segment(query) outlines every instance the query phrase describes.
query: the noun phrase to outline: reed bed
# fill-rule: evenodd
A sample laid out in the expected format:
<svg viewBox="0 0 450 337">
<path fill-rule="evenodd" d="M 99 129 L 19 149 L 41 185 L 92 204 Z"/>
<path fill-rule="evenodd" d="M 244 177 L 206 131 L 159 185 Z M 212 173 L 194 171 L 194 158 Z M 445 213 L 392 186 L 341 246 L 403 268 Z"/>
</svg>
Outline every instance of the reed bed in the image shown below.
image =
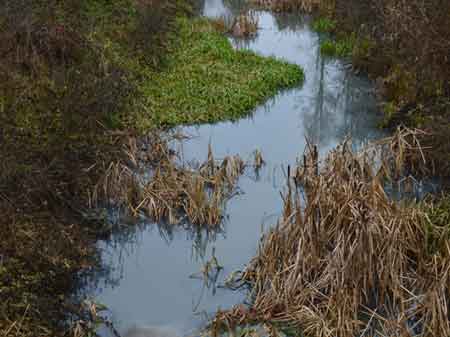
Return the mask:
<svg viewBox="0 0 450 337">
<path fill-rule="evenodd" d="M 168 140 L 161 137 L 153 136 L 140 143 L 132 137 L 124 149 L 126 160 L 111 163 L 90 195 L 91 205 L 98 204 L 98 200 L 107 200 L 112 204 L 126 207 L 134 216 L 145 215 L 157 222 L 162 222 L 170 224 L 190 224 L 213 227 L 221 224 L 226 201 L 236 193 L 237 182 L 245 167 L 244 161 L 238 156 L 228 156 L 219 161 L 214 158 L 211 148 L 209 148 L 207 160 L 199 165 L 190 165 L 180 162 L 176 152 L 169 147 Z"/>
<path fill-rule="evenodd" d="M 449 308 L 450 284 L 450 227 L 431 221 L 419 204 L 393 201 L 385 192 L 384 187 L 387 181 L 410 174 L 418 160 L 424 160 L 418 138 L 424 135 L 417 131 L 404 129 L 387 139 L 371 145 L 358 152 L 354 151 L 350 140 L 343 143 L 328 155 L 323 161 L 319 161 L 316 148 L 309 146 L 298 167 L 288 172 L 287 187 L 283 195 L 284 211 L 276 226 L 262 237 L 258 254 L 243 272 L 234 277 L 234 287 L 247 285 L 251 288 L 249 306 L 239 305 L 228 311 L 219 311 L 211 325 L 212 334 L 241 325 L 261 323 L 269 329 L 269 335 L 276 336 L 276 326 L 301 331 L 302 336 L 327 337 L 382 336 L 450 336 Z"/>
</svg>

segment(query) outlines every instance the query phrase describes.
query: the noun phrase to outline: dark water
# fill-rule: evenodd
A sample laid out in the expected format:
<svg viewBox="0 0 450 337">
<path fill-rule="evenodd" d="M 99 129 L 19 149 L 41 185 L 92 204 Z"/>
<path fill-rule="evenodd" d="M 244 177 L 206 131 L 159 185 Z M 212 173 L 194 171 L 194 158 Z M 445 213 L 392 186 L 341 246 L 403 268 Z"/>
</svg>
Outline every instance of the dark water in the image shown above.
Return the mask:
<svg viewBox="0 0 450 337">
<path fill-rule="evenodd" d="M 367 79 L 352 75 L 339 60 L 322 58 L 319 52 L 320 36 L 311 30 L 309 19 L 287 15 L 277 15 L 261 12 L 259 16 L 260 31 L 255 39 L 244 41 L 232 41 L 237 48 L 248 48 L 264 55 L 273 55 L 301 65 L 305 72 L 306 82 L 297 88 L 282 92 L 255 110 L 251 117 L 243 119 L 236 123 L 222 123 L 183 128 L 183 131 L 193 136 L 191 140 L 178 144 L 186 160 L 202 160 L 206 158 L 207 149 L 210 142 L 217 158 L 230 154 L 239 154 L 244 158 L 251 158 L 254 149 L 260 149 L 267 164 L 258 176 L 249 171 L 239 180 L 242 193 L 229 202 L 227 208 L 228 217 L 221 233 L 194 233 L 182 228 L 166 228 L 153 224 L 143 224 L 136 230 L 120 233 L 112 241 L 101 243 L 105 263 L 113 268 L 113 283 L 110 277 L 99 280 L 94 294 L 97 300 L 110 308 L 113 322 L 121 333 L 133 326 L 169 327 L 178 331 L 180 336 L 193 334 L 218 308 L 227 308 L 243 300 L 246 294 L 215 287 L 222 284 L 225 276 L 237 269 L 242 269 L 256 252 L 262 228 L 275 222 L 281 206 L 280 190 L 284 184 L 283 170 L 303 153 L 307 138 L 318 145 L 321 153 L 325 153 L 349 134 L 357 143 L 381 136 L 376 127 L 378 112 L 371 85 Z M 217 283 L 206 284 L 200 279 L 191 278 L 211 257 L 213 249 L 219 262 L 224 268 L 217 278 Z M 221 0 L 206 0 L 203 7 L 206 16 L 238 13 L 237 4 L 223 4 Z"/>
</svg>

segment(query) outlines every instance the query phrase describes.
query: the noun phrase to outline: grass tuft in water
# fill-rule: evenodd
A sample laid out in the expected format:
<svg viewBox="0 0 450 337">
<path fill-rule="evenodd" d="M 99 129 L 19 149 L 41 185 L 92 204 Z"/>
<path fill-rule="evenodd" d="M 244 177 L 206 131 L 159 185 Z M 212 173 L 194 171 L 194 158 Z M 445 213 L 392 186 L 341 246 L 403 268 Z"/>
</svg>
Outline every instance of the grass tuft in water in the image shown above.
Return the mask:
<svg viewBox="0 0 450 337">
<path fill-rule="evenodd" d="M 354 35 L 350 35 L 350 36 L 340 39 L 335 40 L 327 39 L 321 42 L 320 49 L 322 54 L 327 56 L 342 57 L 348 57 L 352 56 L 356 41 L 356 37 Z"/>
<path fill-rule="evenodd" d="M 313 30 L 314 30 L 321 33 L 330 33 L 336 30 L 336 23 L 335 21 L 328 18 L 322 17 L 324 18 L 319 18 L 314 21 L 312 25 Z"/>
<path fill-rule="evenodd" d="M 247 11 L 240 15 L 235 18 L 232 27 L 230 31 L 233 36 L 240 38 L 246 38 L 255 36 L 257 34 L 259 22 L 258 16 L 252 11 Z"/>
<path fill-rule="evenodd" d="M 237 193 L 237 184 L 239 177 L 243 174 L 246 164 L 238 155 L 225 157 L 219 161 L 215 159 L 210 146 L 206 162 L 195 164 L 181 163 L 176 152 L 169 147 L 169 138 L 155 134 L 141 140 L 131 137 L 124 148 L 124 156 L 128 160 L 121 160 L 110 164 L 101 178 L 91 192 L 89 198 L 93 206 L 97 206 L 106 201 L 115 206 L 125 207 L 134 216 L 146 216 L 156 222 L 173 225 L 184 224 L 219 229 L 224 217 L 226 202 Z M 141 174 L 147 171 L 151 170 L 150 178 Z"/>
<path fill-rule="evenodd" d="M 251 0 L 248 2 L 252 5 L 262 9 L 266 9 L 271 10 L 277 12 L 301 12 L 310 13 L 319 8 L 321 4 L 321 0 Z"/>
</svg>

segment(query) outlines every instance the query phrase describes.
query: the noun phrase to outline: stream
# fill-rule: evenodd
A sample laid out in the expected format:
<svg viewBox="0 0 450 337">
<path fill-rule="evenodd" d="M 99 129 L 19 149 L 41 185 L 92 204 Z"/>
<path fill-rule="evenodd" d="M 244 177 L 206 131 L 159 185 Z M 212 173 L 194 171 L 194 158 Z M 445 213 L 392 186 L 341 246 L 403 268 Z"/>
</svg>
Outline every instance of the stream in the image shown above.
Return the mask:
<svg viewBox="0 0 450 337">
<path fill-rule="evenodd" d="M 251 115 L 238 121 L 187 127 L 182 128 L 182 132 L 191 135 L 190 139 L 175 144 L 186 161 L 205 160 L 210 143 L 215 157 L 219 159 L 227 155 L 239 154 L 243 159 L 250 159 L 256 149 L 260 150 L 266 164 L 258 173 L 248 170 L 239 180 L 239 194 L 228 202 L 223 229 L 216 233 L 198 231 L 143 222 L 135 226 L 126 226 L 109 241 L 99 242 L 103 261 L 110 269 L 108 277 L 98 278 L 91 287 L 91 296 L 110 309 L 110 317 L 120 334 L 135 326 L 169 328 L 181 336 L 194 335 L 219 308 L 225 309 L 244 300 L 246 294 L 242 291 L 233 291 L 220 287 L 226 277 L 235 270 L 242 270 L 256 253 L 262 231 L 275 223 L 283 204 L 279 193 L 284 187 L 286 166 L 295 163 L 297 157 L 303 154 L 307 139 L 317 145 L 321 154 L 328 152 L 347 136 L 351 135 L 355 143 L 362 143 L 383 135 L 377 128 L 380 116 L 371 83 L 364 77 L 355 75 L 349 71 L 343 61 L 321 57 L 319 48 L 321 36 L 311 29 L 311 19 L 305 16 L 267 13 L 263 11 L 257 13 L 259 20 L 259 30 L 256 38 L 244 40 L 230 39 L 235 47 L 250 49 L 262 55 L 278 57 L 300 65 L 305 71 L 305 82 L 295 88 L 281 92 L 256 109 Z M 206 0 L 203 6 L 203 15 L 208 16 L 232 15 L 240 12 L 239 4 L 224 3 L 220 0 Z M 217 278 L 206 283 L 201 278 L 200 271 L 213 254 L 223 268 Z"/>
</svg>

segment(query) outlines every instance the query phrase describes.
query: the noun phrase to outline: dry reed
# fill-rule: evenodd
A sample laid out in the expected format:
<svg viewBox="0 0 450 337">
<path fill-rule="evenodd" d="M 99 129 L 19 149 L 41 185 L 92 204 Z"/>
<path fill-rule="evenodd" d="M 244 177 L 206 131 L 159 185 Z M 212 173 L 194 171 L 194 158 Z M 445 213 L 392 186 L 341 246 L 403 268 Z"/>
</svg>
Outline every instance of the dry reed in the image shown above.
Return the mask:
<svg viewBox="0 0 450 337">
<path fill-rule="evenodd" d="M 250 0 L 250 4 L 257 7 L 270 10 L 277 12 L 282 12 L 299 11 L 308 13 L 312 12 L 320 6 L 323 1 L 319 0 Z"/>
<path fill-rule="evenodd" d="M 171 224 L 187 223 L 196 225 L 215 226 L 219 225 L 223 218 L 223 211 L 227 200 L 235 194 L 237 182 L 245 167 L 244 161 L 238 156 L 228 156 L 220 161 L 215 160 L 211 148 L 209 148 L 208 159 L 197 167 L 179 163 L 176 153 L 169 147 L 167 139 L 160 137 L 153 136 L 140 143 L 132 137 L 123 150 L 127 159 L 112 163 L 107 167 L 103 176 L 90 195 L 91 205 L 98 204 L 98 200 L 106 200 L 116 205 L 125 206 L 135 216 L 143 214 L 158 222 L 165 222 Z"/>
<path fill-rule="evenodd" d="M 232 25 L 230 32 L 235 37 L 251 37 L 257 34 L 258 27 L 259 21 L 258 16 L 252 11 L 246 11 L 245 13 L 241 14 L 234 19 Z"/>
<path fill-rule="evenodd" d="M 351 141 L 344 142 L 319 163 L 317 151 L 312 145 L 308 147 L 302 162 L 288 179 L 287 190 L 283 195 L 284 212 L 277 225 L 263 236 L 258 254 L 244 271 L 235 278 L 235 286 L 249 285 L 251 290 L 249 308 L 241 305 L 227 311 L 219 311 L 211 326 L 213 332 L 244 324 L 264 323 L 272 328 L 282 326 L 298 329 L 305 336 L 342 337 L 365 336 L 450 336 L 449 310 L 450 282 L 450 255 L 449 226 L 439 226 L 429 221 L 418 204 L 392 201 L 384 190 L 385 180 L 409 174 L 418 158 L 422 158 L 422 150 L 418 141 L 421 132 L 403 129 L 397 132 L 393 137 L 369 146 L 358 152 L 353 151 Z"/>
</svg>

